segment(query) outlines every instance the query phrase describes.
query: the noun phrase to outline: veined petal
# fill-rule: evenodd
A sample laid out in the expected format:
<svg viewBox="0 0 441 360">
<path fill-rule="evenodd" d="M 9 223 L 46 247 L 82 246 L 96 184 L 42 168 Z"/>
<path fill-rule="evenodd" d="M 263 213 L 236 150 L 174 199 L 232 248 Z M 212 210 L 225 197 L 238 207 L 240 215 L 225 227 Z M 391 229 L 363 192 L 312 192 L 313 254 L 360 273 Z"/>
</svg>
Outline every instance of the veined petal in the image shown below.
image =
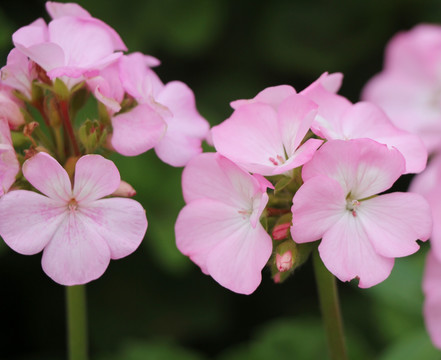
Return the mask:
<svg viewBox="0 0 441 360">
<path fill-rule="evenodd" d="M 0 235 L 8 245 L 15 251 L 22 254 L 29 255 L 35 254 L 43 250 L 43 249 L 51 239 L 62 221 L 66 217 L 67 205 L 31 191 L 19 190 L 8 192 L 0 198 Z"/>
<path fill-rule="evenodd" d="M 71 183 L 68 175 L 64 168 L 52 157 L 48 154 L 44 152 L 40 152 L 24 162 L 22 169 L 23 173 L 27 180 L 38 190 L 52 199 L 66 203 L 71 199 L 72 195 Z"/>
<path fill-rule="evenodd" d="M 127 256 L 136 250 L 144 237 L 147 227 L 147 220 L 145 211 L 137 201 L 125 198 L 111 198 L 107 199 L 103 199 L 91 202 L 86 206 L 79 208 L 80 212 L 89 218 L 90 226 L 94 228 L 106 242 L 110 250 L 110 255 L 112 259 L 118 259 Z"/>
<path fill-rule="evenodd" d="M 272 241 L 269 235 L 259 223 L 254 229 L 246 223 L 233 234 L 216 245 L 209 254 L 207 260 L 207 268 L 210 275 L 221 285 L 235 292 L 243 294 L 250 294 L 255 291 L 261 281 L 261 272 L 270 258 L 272 251 Z"/>
<path fill-rule="evenodd" d="M 91 224 L 89 218 L 77 211 L 69 211 L 57 229 L 51 240 L 47 245 L 44 250 L 42 258 L 42 265 L 44 272 L 57 283 L 68 286 L 84 284 L 100 277 L 106 269 L 110 261 L 110 250 L 106 242 Z"/>
<path fill-rule="evenodd" d="M 346 207 L 345 194 L 340 184 L 335 180 L 321 176 L 317 176 L 306 181 L 299 189 L 294 196 L 292 210 L 293 215 L 292 220 L 291 234 L 294 241 L 300 243 L 315 241 L 323 237 L 324 233 L 330 229 L 347 212 Z"/>
<path fill-rule="evenodd" d="M 231 117 L 212 129 L 213 141 L 218 152 L 240 165 L 250 172 L 254 172 L 264 175 L 271 175 L 276 164 L 278 157 L 286 160 L 276 112 L 271 106 L 261 103 L 253 103 L 239 107 Z"/>
<path fill-rule="evenodd" d="M 396 192 L 382 195 L 362 202 L 357 210 L 357 214 L 367 235 L 375 250 L 379 254 L 386 257 L 400 257 L 412 254 L 418 250 L 419 246 L 416 242 L 417 238 L 424 241 L 429 238 L 432 228 L 432 219 L 430 207 L 423 197 L 417 194 Z"/>
<path fill-rule="evenodd" d="M 358 217 L 354 217 L 348 210 L 324 235 L 318 249 L 323 262 L 330 272 L 342 281 L 349 281 L 355 278 L 359 278 L 359 287 L 364 288 L 368 288 L 381 282 L 389 276 L 394 264 L 394 259 L 384 257 L 376 253 Z"/>
<path fill-rule="evenodd" d="M 119 171 L 113 162 L 104 158 L 100 155 L 85 155 L 78 160 L 75 169 L 75 175 L 73 192 L 73 196 L 77 202 L 86 203 L 103 197 L 112 194 L 118 187 L 121 181 Z"/>
<path fill-rule="evenodd" d="M 166 124 L 162 117 L 151 107 L 146 104 L 140 104 L 128 112 L 120 114 L 112 118 L 113 131 L 112 140 L 112 145 L 118 153 L 127 156 L 133 156 L 138 155 L 154 147 L 161 139 L 165 133 L 166 129 Z"/>
</svg>

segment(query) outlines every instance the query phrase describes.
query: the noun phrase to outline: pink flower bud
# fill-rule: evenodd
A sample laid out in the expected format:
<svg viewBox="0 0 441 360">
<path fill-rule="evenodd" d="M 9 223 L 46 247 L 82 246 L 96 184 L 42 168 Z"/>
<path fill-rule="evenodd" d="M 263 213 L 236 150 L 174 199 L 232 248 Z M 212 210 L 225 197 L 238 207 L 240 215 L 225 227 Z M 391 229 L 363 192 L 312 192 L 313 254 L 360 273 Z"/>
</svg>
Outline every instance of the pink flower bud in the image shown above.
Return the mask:
<svg viewBox="0 0 441 360">
<path fill-rule="evenodd" d="M 287 251 L 281 255 L 280 254 L 276 254 L 276 264 L 277 268 L 280 272 L 284 272 L 287 271 L 292 268 L 293 264 L 292 252 L 289 250 Z"/>
<path fill-rule="evenodd" d="M 116 191 L 112 194 L 113 196 L 124 197 L 132 197 L 137 194 L 136 193 L 135 189 L 128 183 L 122 180 L 121 180 L 120 184 Z"/>
<path fill-rule="evenodd" d="M 288 232 L 289 229 L 291 224 L 289 223 L 283 223 L 285 224 L 280 224 L 275 226 L 272 232 L 272 236 L 274 240 L 282 240 L 287 238 Z"/>
</svg>

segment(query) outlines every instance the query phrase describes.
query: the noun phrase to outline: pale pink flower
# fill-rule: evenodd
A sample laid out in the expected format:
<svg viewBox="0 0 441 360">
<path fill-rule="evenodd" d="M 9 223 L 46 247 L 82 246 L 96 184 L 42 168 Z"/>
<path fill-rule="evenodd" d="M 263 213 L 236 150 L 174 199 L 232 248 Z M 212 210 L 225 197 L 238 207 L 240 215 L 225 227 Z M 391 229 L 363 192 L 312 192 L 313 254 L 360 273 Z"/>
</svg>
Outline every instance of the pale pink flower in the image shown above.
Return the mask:
<svg viewBox="0 0 441 360">
<path fill-rule="evenodd" d="M 437 256 L 431 251 L 428 254 L 426 261 L 426 265 L 423 280 L 423 290 L 425 297 L 423 311 L 424 318 L 427 330 L 433 343 L 437 348 L 441 349 L 441 262 Z"/>
<path fill-rule="evenodd" d="M 0 82 L 0 119 L 4 119 L 8 122 L 10 129 L 16 129 L 25 123 L 23 115 L 20 108 L 24 106 L 21 101 L 14 97 L 11 92 L 11 88 L 4 86 Z"/>
<path fill-rule="evenodd" d="M 111 27 L 99 20 L 87 15 L 88 13 L 84 10 L 79 14 L 75 11 L 66 11 L 60 10 L 66 6 L 71 7 L 71 4 L 62 4 L 50 3 L 48 8 L 56 17 L 47 25 L 41 17 L 29 25 L 18 29 L 12 36 L 15 47 L 45 70 L 50 79 L 60 78 L 70 87 L 88 77 L 96 75 L 99 70 L 110 64 L 120 57 L 123 53 L 114 51 L 127 49 L 118 34 Z"/>
<path fill-rule="evenodd" d="M 173 166 L 183 166 L 193 157 L 202 152 L 201 143 L 208 132 L 209 126 L 208 122 L 200 116 L 196 108 L 194 94 L 188 86 L 178 81 L 173 81 L 164 85 L 150 66 L 156 65 L 154 58 L 138 53 L 133 53 L 120 59 L 120 76 L 124 90 L 138 102 L 137 106 L 128 112 L 115 115 L 112 119 L 113 131 L 112 144 L 116 151 L 127 156 L 137 155 L 154 147 L 159 159 Z"/>
<path fill-rule="evenodd" d="M 177 247 L 184 254 L 190 257 L 201 269 L 204 273 L 210 275 L 223 286 L 237 293 L 248 294 L 252 293 L 261 282 L 261 271 L 266 264 L 272 252 L 272 240 L 260 223 L 259 219 L 268 201 L 266 188 L 272 185 L 262 177 L 250 175 L 229 160 L 215 153 L 204 153 L 190 160 L 184 170 L 182 180 L 184 198 L 187 204 L 180 212 L 175 227 Z"/>
<path fill-rule="evenodd" d="M 11 186 L 15 182 L 15 178 L 19 171 L 19 163 L 16 157 L 15 151 L 12 145 L 11 135 L 8 123 L 5 119 L 0 118 L 0 196 L 7 192 Z"/>
<path fill-rule="evenodd" d="M 427 151 L 422 141 L 417 135 L 409 133 L 396 127 L 382 109 L 373 103 L 365 102 L 359 102 L 353 105 L 350 101 L 328 89 L 321 82 L 316 82 L 301 93 L 315 102 L 318 106 L 318 113 L 310 129 L 317 135 L 328 140 L 335 139 L 347 140 L 349 139 L 368 138 L 398 149 L 404 157 L 406 162 L 406 169 L 405 173 L 416 173 L 420 172 L 425 168 L 427 160 Z"/>
<path fill-rule="evenodd" d="M 420 136 L 430 152 L 441 150 L 441 144 L 439 140 L 441 136 L 441 26 L 437 25 L 421 24 L 410 30 L 398 33 L 391 39 L 386 48 L 383 70 L 369 81 L 363 91 L 362 98 L 375 103 L 382 107 L 394 123 L 398 127 Z"/>
<path fill-rule="evenodd" d="M 30 100 L 32 96 L 31 92 L 32 90 L 32 82 L 37 76 L 35 68 L 29 60 L 27 56 L 22 53 L 18 50 L 14 48 L 10 52 L 7 58 L 7 62 L 5 66 L 1 69 L 1 79 L 2 83 L 12 88 L 21 92 L 25 96 Z"/>
<path fill-rule="evenodd" d="M 147 226 L 145 211 L 137 201 L 125 198 L 102 198 L 113 193 L 121 183 L 119 173 L 114 163 L 98 155 L 87 155 L 80 158 L 76 165 L 73 189 L 67 173 L 56 160 L 46 153 L 38 153 L 23 164 L 23 173 L 26 178 L 42 195 L 33 191 L 21 190 L 10 191 L 0 199 L 0 234 L 4 240 L 13 250 L 26 255 L 35 254 L 43 250 L 42 267 L 46 274 L 58 283 L 65 285 L 83 284 L 98 278 L 104 273 L 111 259 L 117 259 L 127 256 L 138 247 L 144 236 Z"/>
<path fill-rule="evenodd" d="M 318 249 L 322 260 L 331 273 L 344 282 L 358 277 L 360 287 L 370 287 L 386 279 L 392 270 L 395 257 L 407 256 L 417 251 L 419 247 L 415 240 L 427 240 L 431 234 L 432 220 L 429 206 L 423 197 L 417 194 L 396 192 L 377 196 L 377 194 L 389 189 L 405 170 L 405 162 L 400 152 L 368 139 L 347 140 L 349 141 L 335 140 L 328 141 L 317 151 L 312 160 L 305 165 L 302 172 L 304 183 L 294 196 L 292 209 L 293 215 L 291 234 L 294 242 L 303 243 L 322 239 Z"/>
<path fill-rule="evenodd" d="M 233 103 L 233 106 L 237 106 L 231 117 L 212 129 L 213 141 L 217 151 L 250 172 L 266 175 L 282 174 L 302 165 L 310 160 L 316 150 L 321 144 L 323 140 L 313 139 L 308 139 L 305 143 L 301 144 L 311 125 L 316 113 L 317 105 L 302 95 L 294 94 L 283 97 L 292 91 L 287 86 L 275 87 L 257 95 L 257 100 L 244 104 Z M 265 98 L 265 102 L 260 102 L 258 98 Z"/>
</svg>

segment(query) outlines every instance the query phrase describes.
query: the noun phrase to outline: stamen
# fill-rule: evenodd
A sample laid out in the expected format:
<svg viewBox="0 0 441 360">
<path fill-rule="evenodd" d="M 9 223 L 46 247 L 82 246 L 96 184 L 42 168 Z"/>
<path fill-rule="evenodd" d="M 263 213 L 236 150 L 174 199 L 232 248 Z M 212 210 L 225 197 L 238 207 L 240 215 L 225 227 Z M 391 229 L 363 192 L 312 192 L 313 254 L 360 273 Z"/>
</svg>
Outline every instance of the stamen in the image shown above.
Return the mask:
<svg viewBox="0 0 441 360">
<path fill-rule="evenodd" d="M 277 166 L 280 164 L 272 157 L 270 157 L 269 160 L 270 161 L 274 164 L 273 165 Z"/>
<path fill-rule="evenodd" d="M 75 198 L 73 198 L 69 201 L 68 206 L 69 210 L 74 211 L 76 211 L 78 207 L 78 204 Z"/>
</svg>

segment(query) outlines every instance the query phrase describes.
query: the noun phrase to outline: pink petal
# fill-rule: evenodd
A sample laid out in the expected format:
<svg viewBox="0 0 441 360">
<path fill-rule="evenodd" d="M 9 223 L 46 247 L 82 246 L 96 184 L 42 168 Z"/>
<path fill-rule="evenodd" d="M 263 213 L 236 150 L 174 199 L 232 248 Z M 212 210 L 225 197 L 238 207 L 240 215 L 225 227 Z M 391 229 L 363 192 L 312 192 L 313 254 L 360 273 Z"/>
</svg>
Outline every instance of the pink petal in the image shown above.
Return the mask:
<svg viewBox="0 0 441 360">
<path fill-rule="evenodd" d="M 111 142 L 116 151 L 125 156 L 133 156 L 138 155 L 154 147 L 160 141 L 166 130 L 166 124 L 161 116 L 152 108 L 146 104 L 140 104 L 128 112 L 117 115 L 112 118 L 113 133 Z"/>
<path fill-rule="evenodd" d="M 5 194 L 0 200 L 0 234 L 6 243 L 15 251 L 22 254 L 29 255 L 35 254 L 41 251 L 51 239 L 54 234 L 66 215 L 67 205 L 51 199 L 31 191 L 17 190 Z"/>
<path fill-rule="evenodd" d="M 137 201 L 131 199 L 121 198 L 110 198 L 95 201 L 88 203 L 86 207 L 81 207 L 81 213 L 89 218 L 94 229 L 106 242 L 110 250 L 110 255 L 112 259 L 118 259 L 127 256 L 136 250 L 144 237 L 147 227 L 147 220 L 145 211 Z"/>
<path fill-rule="evenodd" d="M 64 168 L 53 158 L 49 154 L 42 152 L 35 154 L 32 158 L 25 161 L 22 168 L 23 173 L 27 180 L 38 190 L 52 199 L 66 204 L 72 197 L 71 183 L 68 175 Z"/>
<path fill-rule="evenodd" d="M 18 50 L 19 49 L 14 48 L 9 52 L 7 60 L 7 64 L 1 70 L 1 75 L 2 83 L 6 85 L 23 93 L 27 98 L 31 99 L 31 83 L 34 78 L 34 73 L 31 74 L 29 61 L 28 57 Z"/>
<path fill-rule="evenodd" d="M 384 257 L 376 253 L 358 217 L 354 217 L 348 210 L 334 226 L 329 229 L 324 235 L 319 248 L 320 256 L 328 270 L 342 281 L 349 281 L 355 278 L 359 278 L 359 287 L 366 288 L 378 284 L 388 277 L 393 267 L 394 259 Z"/>
<path fill-rule="evenodd" d="M 59 45 L 49 42 L 45 42 L 31 46 L 27 48 L 24 48 L 18 44 L 16 46 L 19 50 L 45 70 L 49 71 L 55 68 L 63 66 L 65 62 L 65 56 L 63 50 Z"/>
<path fill-rule="evenodd" d="M 330 229 L 343 216 L 346 211 L 346 195 L 338 182 L 332 179 L 320 176 L 307 180 L 299 189 L 296 193 L 293 199 L 292 213 L 293 213 L 291 232 L 292 237 L 295 242 L 300 243 L 315 241 L 323 237 L 324 233 Z"/>
<path fill-rule="evenodd" d="M 253 196 L 258 192 L 263 192 L 261 183 L 256 179 L 229 160 L 215 153 L 203 153 L 190 161 L 185 168 L 182 177 L 182 183 L 184 199 L 188 203 L 200 199 L 207 198 L 219 201 L 234 207 L 238 209 L 248 207 Z"/>
<path fill-rule="evenodd" d="M 78 160 L 75 169 L 75 175 L 73 192 L 73 196 L 77 202 L 86 203 L 110 195 L 118 188 L 121 181 L 118 169 L 112 161 L 106 159 L 100 155 L 85 155 Z"/>
<path fill-rule="evenodd" d="M 337 93 L 341 87 L 342 82 L 343 78 L 343 73 L 334 73 L 330 74 L 327 72 L 325 72 L 316 80 L 306 88 L 299 93 L 306 96 L 316 90 L 316 87 L 321 87 L 331 93 Z"/>
<path fill-rule="evenodd" d="M 273 159 L 280 157 L 285 158 L 283 145 L 278 122 L 277 114 L 271 106 L 261 103 L 253 103 L 239 107 L 230 118 L 212 129 L 213 139 L 214 144 L 218 152 L 240 165 L 250 172 L 254 172 L 264 175 L 271 175 L 276 167 Z"/>
<path fill-rule="evenodd" d="M 441 262 L 434 256 L 433 252 L 429 252 L 427 258 L 423 281 L 423 289 L 426 297 L 424 303 L 423 312 L 425 323 L 431 339 L 435 346 L 441 349 L 441 274 Z"/>
<path fill-rule="evenodd" d="M 91 17 L 90 13 L 84 9 L 80 5 L 73 3 L 61 3 L 49 1 L 46 4 L 46 9 L 49 14 L 53 19 L 65 16 L 89 17 Z"/>
<path fill-rule="evenodd" d="M 19 29 L 12 35 L 12 39 L 14 44 L 17 48 L 27 48 L 37 44 L 45 43 L 45 42 L 49 41 L 49 37 L 46 24 L 41 17 L 32 23 Z"/>
<path fill-rule="evenodd" d="M 416 242 L 417 238 L 424 241 L 429 238 L 432 228 L 432 220 L 430 207 L 423 197 L 417 194 L 405 193 L 399 193 L 395 192 L 379 196 L 362 202 L 360 206 L 357 210 L 357 215 L 362 223 L 366 233 L 376 252 L 381 255 L 387 257 L 400 257 L 412 254 L 418 250 L 419 246 Z"/>
<path fill-rule="evenodd" d="M 45 248 L 42 257 L 42 267 L 46 274 L 59 284 L 68 286 L 84 284 L 100 277 L 106 269 L 110 260 L 110 250 L 104 238 L 97 230 L 91 222 L 89 218 L 78 211 L 69 211 L 67 215 L 61 223 L 50 241 Z"/>
<path fill-rule="evenodd" d="M 404 159 L 399 151 L 395 149 L 390 149 L 386 146 L 369 139 L 345 140 L 331 140 L 324 144 L 315 154 L 312 160 L 305 164 L 302 172 L 302 176 L 305 182 L 312 177 L 319 175 L 323 175 L 337 180 L 345 190 L 347 194 L 351 192 L 352 198 L 361 199 L 377 194 L 386 190 L 392 186 L 405 170 L 405 163 Z"/>
<path fill-rule="evenodd" d="M 291 86 L 287 85 L 278 85 L 280 86 L 269 87 L 263 90 L 256 95 L 253 99 L 243 100 L 237 100 L 230 103 L 230 105 L 233 109 L 237 109 L 241 106 L 252 103 L 259 102 L 270 105 L 276 110 L 279 107 L 280 103 L 288 97 L 296 93 L 295 89 Z"/>
</svg>

